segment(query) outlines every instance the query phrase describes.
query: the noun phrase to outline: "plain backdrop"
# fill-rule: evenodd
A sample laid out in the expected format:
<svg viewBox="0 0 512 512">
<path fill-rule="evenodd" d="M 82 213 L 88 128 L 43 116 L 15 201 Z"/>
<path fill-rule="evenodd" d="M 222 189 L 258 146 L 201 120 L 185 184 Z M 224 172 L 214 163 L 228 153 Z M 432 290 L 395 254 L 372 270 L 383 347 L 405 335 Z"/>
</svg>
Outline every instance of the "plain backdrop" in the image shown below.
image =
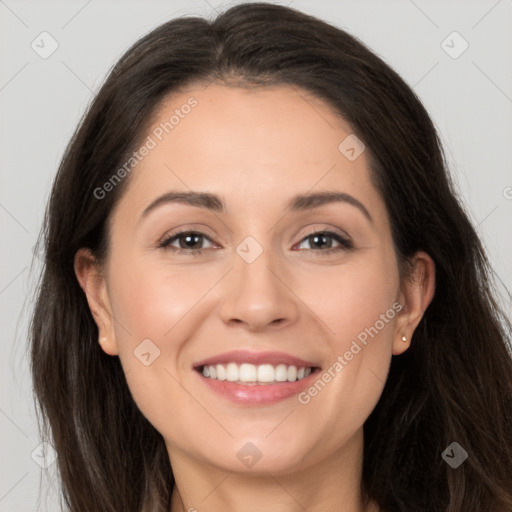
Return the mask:
<svg viewBox="0 0 512 512">
<path fill-rule="evenodd" d="M 58 482 L 55 477 L 55 463 L 44 469 L 40 466 L 42 452 L 33 405 L 26 345 L 26 335 L 38 265 L 37 250 L 33 271 L 30 267 L 44 209 L 56 170 L 70 136 L 111 66 L 135 40 L 166 20 L 186 14 L 210 16 L 234 3 L 212 0 L 120 2 L 94 0 L 29 2 L 18 0 L 0 0 L 0 224 L 1 228 L 0 281 L 1 368 L 0 437 L 1 449 L 0 512 L 25 512 L 37 510 L 40 483 L 43 489 L 40 510 L 57 511 Z M 487 249 L 507 313 L 511 312 L 512 264 L 512 0 L 435 1 L 419 0 L 374 1 L 292 0 L 288 5 L 319 17 L 357 36 L 397 71 L 420 97 L 437 126 L 462 200 Z M 42 55 L 53 47 L 59 45 L 51 55 Z"/>
</svg>

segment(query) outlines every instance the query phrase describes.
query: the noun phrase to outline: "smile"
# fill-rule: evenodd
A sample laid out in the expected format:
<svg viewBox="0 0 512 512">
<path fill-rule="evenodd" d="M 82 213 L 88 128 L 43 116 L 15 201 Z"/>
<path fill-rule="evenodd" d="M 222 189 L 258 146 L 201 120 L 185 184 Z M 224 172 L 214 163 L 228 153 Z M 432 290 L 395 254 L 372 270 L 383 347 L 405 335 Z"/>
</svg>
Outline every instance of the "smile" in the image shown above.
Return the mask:
<svg viewBox="0 0 512 512">
<path fill-rule="evenodd" d="M 292 354 L 276 351 L 265 351 L 233 350 L 198 361 L 193 364 L 193 368 L 201 383 L 210 392 L 215 396 L 225 399 L 232 403 L 245 406 L 267 406 L 297 395 L 310 385 L 321 370 L 319 359 L 307 360 Z"/>
<path fill-rule="evenodd" d="M 256 365 L 248 363 L 237 364 L 234 361 L 226 364 L 206 365 L 199 369 L 204 377 L 215 380 L 233 382 L 238 384 L 253 385 L 265 385 L 282 382 L 295 382 L 309 376 L 313 369 L 310 367 L 298 367 L 294 365 L 276 364 L 278 365 L 266 364 Z"/>
</svg>

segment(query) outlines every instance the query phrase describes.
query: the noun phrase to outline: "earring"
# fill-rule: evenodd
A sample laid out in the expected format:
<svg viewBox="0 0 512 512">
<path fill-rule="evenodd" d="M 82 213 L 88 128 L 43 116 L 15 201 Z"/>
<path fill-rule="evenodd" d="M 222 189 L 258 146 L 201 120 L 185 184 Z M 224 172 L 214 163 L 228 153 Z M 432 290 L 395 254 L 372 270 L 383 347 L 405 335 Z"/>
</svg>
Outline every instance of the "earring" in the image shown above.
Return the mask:
<svg viewBox="0 0 512 512">
<path fill-rule="evenodd" d="M 404 343 L 407 342 L 407 338 L 404 336 L 402 336 L 401 339 Z"/>
<path fill-rule="evenodd" d="M 106 341 L 107 341 L 108 338 L 106 337 L 100 337 L 99 339 L 99 343 L 101 344 Z"/>
</svg>

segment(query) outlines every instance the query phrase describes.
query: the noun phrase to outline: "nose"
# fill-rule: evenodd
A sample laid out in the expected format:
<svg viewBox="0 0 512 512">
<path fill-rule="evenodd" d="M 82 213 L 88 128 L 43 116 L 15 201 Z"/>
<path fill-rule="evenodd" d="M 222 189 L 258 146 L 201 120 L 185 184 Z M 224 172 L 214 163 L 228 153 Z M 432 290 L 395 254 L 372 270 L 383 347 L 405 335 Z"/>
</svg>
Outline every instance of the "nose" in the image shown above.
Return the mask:
<svg viewBox="0 0 512 512">
<path fill-rule="evenodd" d="M 224 298 L 220 310 L 222 320 L 227 324 L 243 324 L 248 331 L 255 332 L 277 328 L 283 328 L 296 322 L 299 312 L 299 299 L 293 290 L 293 281 L 285 270 L 284 264 L 278 265 L 277 258 L 271 254 L 271 250 L 265 249 L 252 263 L 245 260 L 236 253 L 234 255 L 234 267 L 225 280 L 223 287 Z"/>
</svg>

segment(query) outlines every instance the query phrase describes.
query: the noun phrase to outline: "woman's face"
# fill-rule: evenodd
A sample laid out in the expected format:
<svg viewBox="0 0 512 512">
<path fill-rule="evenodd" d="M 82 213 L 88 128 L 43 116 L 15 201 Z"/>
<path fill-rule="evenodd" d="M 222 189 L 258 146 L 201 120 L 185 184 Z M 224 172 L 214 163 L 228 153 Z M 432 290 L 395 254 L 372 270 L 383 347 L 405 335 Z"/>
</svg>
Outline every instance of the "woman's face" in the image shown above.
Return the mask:
<svg viewBox="0 0 512 512">
<path fill-rule="evenodd" d="M 399 338 L 413 334 L 406 312 L 407 294 L 401 286 L 386 208 L 370 179 L 367 155 L 347 124 L 325 104 L 304 91 L 286 86 L 249 90 L 212 84 L 169 96 L 155 117 L 124 192 L 111 217 L 110 247 L 98 300 L 103 309 L 95 312 L 105 352 L 118 355 L 137 406 L 164 438 L 171 456 L 178 453 L 228 471 L 270 471 L 276 473 L 302 469 L 349 447 L 382 394 L 392 354 L 399 354 L 409 346 Z M 171 199 L 177 193 L 190 195 L 190 202 Z M 339 193 L 337 201 L 315 194 Z M 207 376 L 201 373 L 204 362 L 209 362 Z M 202 198 L 191 194 L 209 194 Z"/>
</svg>

